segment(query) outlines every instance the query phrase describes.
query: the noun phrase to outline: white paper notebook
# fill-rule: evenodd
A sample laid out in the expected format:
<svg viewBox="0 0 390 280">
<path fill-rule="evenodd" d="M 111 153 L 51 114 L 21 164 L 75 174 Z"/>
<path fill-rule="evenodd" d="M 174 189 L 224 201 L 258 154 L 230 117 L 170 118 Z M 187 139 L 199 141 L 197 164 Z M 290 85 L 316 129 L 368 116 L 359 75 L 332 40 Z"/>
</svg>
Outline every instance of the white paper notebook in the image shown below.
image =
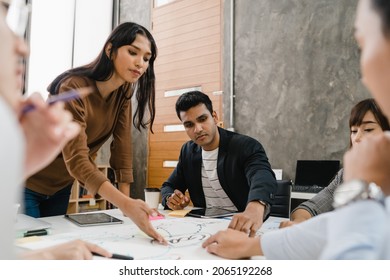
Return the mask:
<svg viewBox="0 0 390 280">
<path fill-rule="evenodd" d="M 23 214 L 17 214 L 16 217 L 15 231 L 18 232 L 23 232 L 47 229 L 51 227 L 51 224 L 45 221 Z"/>
</svg>

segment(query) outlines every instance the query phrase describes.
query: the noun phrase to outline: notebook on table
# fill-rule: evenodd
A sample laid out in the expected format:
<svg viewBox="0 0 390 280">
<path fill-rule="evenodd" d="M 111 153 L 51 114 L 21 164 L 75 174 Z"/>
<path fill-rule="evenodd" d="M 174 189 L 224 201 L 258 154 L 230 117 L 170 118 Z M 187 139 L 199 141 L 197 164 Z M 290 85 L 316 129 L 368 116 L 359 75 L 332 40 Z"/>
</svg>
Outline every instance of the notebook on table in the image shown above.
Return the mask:
<svg viewBox="0 0 390 280">
<path fill-rule="evenodd" d="M 317 193 L 329 185 L 339 170 L 340 168 L 340 160 L 298 160 L 297 162 L 295 180 L 292 191 L 297 192 L 302 192 Z"/>
<path fill-rule="evenodd" d="M 47 229 L 51 227 L 51 223 L 23 214 L 18 214 L 17 213 L 16 218 L 15 230 L 18 237 L 23 237 L 23 234 L 30 232 L 38 231 Z"/>
</svg>

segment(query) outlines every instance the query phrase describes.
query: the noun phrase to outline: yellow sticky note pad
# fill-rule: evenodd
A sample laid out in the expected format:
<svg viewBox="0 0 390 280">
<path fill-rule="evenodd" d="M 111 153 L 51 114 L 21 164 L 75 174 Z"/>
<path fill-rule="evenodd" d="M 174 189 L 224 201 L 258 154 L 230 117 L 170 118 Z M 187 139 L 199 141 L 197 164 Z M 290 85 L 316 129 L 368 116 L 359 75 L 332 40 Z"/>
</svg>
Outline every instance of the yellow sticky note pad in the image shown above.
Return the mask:
<svg viewBox="0 0 390 280">
<path fill-rule="evenodd" d="M 33 242 L 40 241 L 42 240 L 42 238 L 38 236 L 29 236 L 31 237 L 27 237 L 16 239 L 16 244 L 21 244 Z"/>
<path fill-rule="evenodd" d="M 168 214 L 169 216 L 176 217 L 183 217 L 192 210 L 188 209 L 183 209 L 181 210 L 176 210 L 172 211 L 169 213 Z"/>
</svg>

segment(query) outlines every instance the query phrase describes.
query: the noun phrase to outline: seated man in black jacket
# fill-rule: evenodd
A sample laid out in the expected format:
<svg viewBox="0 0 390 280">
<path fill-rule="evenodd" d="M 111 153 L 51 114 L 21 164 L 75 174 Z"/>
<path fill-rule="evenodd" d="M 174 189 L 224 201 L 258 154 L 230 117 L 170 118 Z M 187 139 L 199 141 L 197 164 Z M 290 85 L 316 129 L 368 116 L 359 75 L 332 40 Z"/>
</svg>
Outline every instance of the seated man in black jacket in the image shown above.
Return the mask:
<svg viewBox="0 0 390 280">
<path fill-rule="evenodd" d="M 241 212 L 234 215 L 229 227 L 238 230 L 246 232 L 253 237 L 269 214 L 272 194 L 276 188 L 276 180 L 265 152 L 261 144 L 253 138 L 225 130 L 217 126 L 218 121 L 217 114 L 213 109 L 211 101 L 207 95 L 198 91 L 191 91 L 180 96 L 176 103 L 176 112 L 191 140 L 184 144 L 181 150 L 178 165 L 162 187 L 162 205 L 173 210 L 181 210 L 189 204 L 190 199 L 183 194 L 188 190 L 194 206 L 203 208 L 220 207 Z"/>
</svg>

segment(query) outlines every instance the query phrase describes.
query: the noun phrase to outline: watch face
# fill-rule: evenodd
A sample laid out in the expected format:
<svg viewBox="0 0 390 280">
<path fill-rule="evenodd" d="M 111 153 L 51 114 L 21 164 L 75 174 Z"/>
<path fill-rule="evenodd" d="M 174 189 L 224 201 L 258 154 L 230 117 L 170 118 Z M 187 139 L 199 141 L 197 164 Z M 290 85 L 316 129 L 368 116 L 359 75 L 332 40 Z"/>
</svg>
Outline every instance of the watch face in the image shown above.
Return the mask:
<svg viewBox="0 0 390 280">
<path fill-rule="evenodd" d="M 337 187 L 334 194 L 334 198 L 333 207 L 336 208 L 347 204 L 350 202 L 364 197 L 364 194 L 367 194 L 367 186 L 364 182 L 360 181 L 350 181 L 352 182 L 345 183 Z"/>
</svg>

